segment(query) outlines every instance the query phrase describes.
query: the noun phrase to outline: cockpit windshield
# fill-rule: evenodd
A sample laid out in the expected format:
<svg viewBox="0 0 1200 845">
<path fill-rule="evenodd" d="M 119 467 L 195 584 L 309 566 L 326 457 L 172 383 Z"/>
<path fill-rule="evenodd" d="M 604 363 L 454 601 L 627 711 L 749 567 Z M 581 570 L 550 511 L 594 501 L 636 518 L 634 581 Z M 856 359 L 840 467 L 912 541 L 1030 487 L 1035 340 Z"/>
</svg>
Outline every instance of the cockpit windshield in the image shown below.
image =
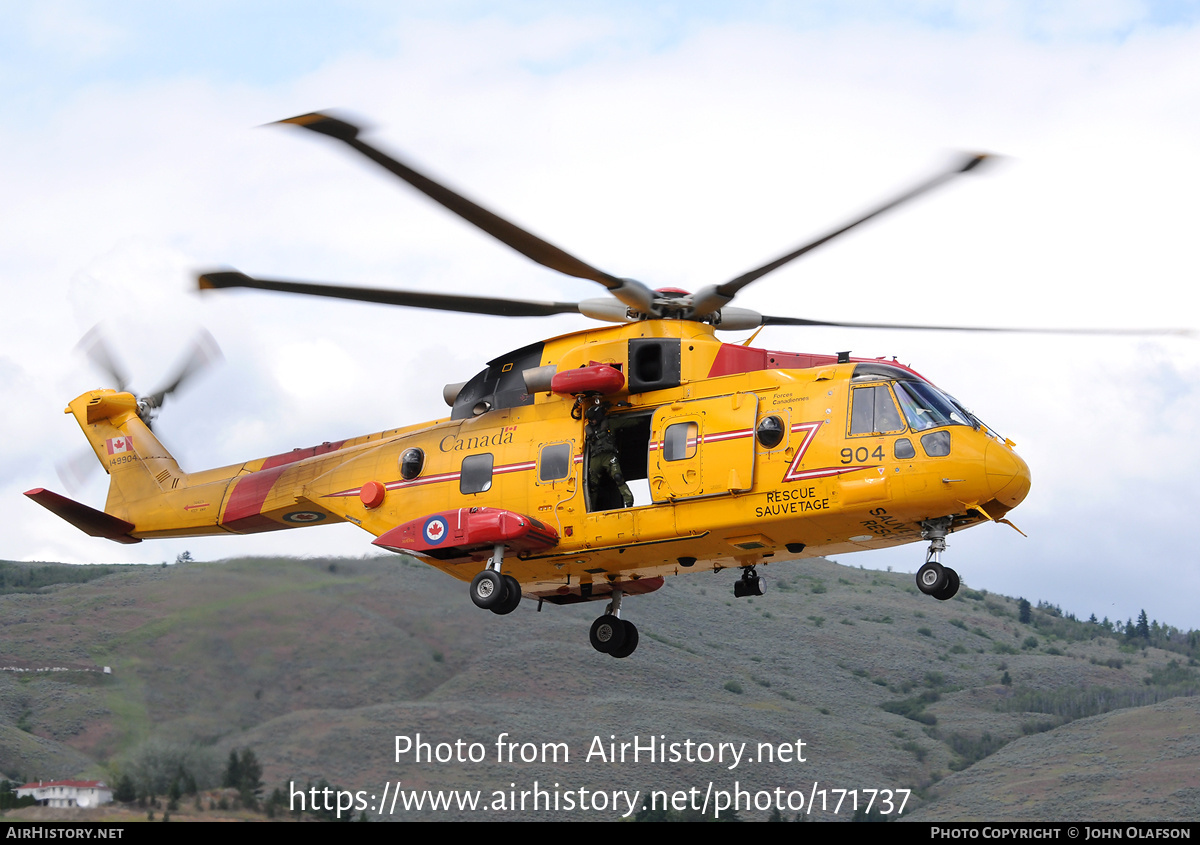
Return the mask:
<svg viewBox="0 0 1200 845">
<path fill-rule="evenodd" d="M 950 425 L 974 425 L 966 411 L 931 385 L 914 381 L 896 382 L 896 394 L 909 425 L 915 431 L 922 431 L 936 427 Z"/>
<path fill-rule="evenodd" d="M 915 431 L 922 431 L 940 426 L 955 425 L 964 425 L 981 428 L 990 435 L 998 439 L 1002 438 L 966 409 L 952 397 L 927 383 L 913 380 L 895 382 L 895 392 L 910 427 Z"/>
</svg>

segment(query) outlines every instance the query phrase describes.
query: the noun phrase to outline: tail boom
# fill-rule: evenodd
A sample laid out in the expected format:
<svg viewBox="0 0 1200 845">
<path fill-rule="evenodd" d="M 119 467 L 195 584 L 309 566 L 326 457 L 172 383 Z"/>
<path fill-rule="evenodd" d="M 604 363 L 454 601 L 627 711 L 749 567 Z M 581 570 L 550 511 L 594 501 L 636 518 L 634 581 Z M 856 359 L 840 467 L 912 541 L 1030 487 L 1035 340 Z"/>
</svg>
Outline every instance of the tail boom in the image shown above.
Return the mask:
<svg viewBox="0 0 1200 845">
<path fill-rule="evenodd" d="M 138 414 L 138 401 L 131 393 L 97 389 L 75 398 L 64 411 L 74 416 L 110 479 L 105 511 L 99 511 L 43 488 L 28 491 L 26 495 L 91 536 L 132 544 L 142 539 L 255 533 L 343 521 L 340 516 L 304 496 L 304 486 L 331 466 L 344 461 L 343 447 L 369 448 L 376 436 L 337 442 L 196 473 L 185 473 Z"/>
</svg>

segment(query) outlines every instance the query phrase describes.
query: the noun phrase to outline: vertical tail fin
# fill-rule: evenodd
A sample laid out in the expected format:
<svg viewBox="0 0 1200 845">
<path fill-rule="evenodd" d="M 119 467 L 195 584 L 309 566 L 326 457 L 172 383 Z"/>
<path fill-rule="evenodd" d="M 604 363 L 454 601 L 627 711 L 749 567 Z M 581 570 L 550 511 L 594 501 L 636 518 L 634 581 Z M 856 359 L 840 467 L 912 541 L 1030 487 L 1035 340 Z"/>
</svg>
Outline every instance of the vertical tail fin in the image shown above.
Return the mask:
<svg viewBox="0 0 1200 845">
<path fill-rule="evenodd" d="M 74 415 L 102 465 L 110 476 L 110 486 L 105 512 L 120 517 L 129 517 L 131 503 L 187 484 L 187 476 L 138 414 L 138 401 L 131 393 L 103 389 L 77 396 L 64 411 Z"/>
</svg>

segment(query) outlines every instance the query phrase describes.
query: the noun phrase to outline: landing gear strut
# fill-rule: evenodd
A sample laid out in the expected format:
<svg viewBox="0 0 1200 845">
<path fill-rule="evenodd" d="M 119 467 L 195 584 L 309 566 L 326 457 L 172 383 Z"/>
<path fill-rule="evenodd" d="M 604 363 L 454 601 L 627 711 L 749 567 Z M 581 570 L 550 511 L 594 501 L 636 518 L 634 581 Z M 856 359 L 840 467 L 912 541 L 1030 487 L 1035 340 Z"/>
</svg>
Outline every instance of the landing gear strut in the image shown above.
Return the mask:
<svg viewBox="0 0 1200 845">
<path fill-rule="evenodd" d="M 502 574 L 500 570 L 503 558 L 504 546 L 496 543 L 493 556 L 488 562 L 487 567 L 475 576 L 470 587 L 470 595 L 474 604 L 480 608 L 490 610 L 500 616 L 513 612 L 521 602 L 522 592 L 519 582 L 512 576 Z"/>
<path fill-rule="evenodd" d="M 940 564 L 940 554 L 946 550 L 945 538 L 948 533 L 952 520 L 950 516 L 921 522 L 922 538 L 930 541 L 925 563 L 917 572 L 916 579 L 918 590 L 944 602 L 954 597 L 960 586 L 960 579 L 956 571 Z"/>
<path fill-rule="evenodd" d="M 741 578 L 734 583 L 734 595 L 739 598 L 744 597 L 760 596 L 764 595 L 765 581 L 757 574 L 754 566 L 743 567 Z"/>
<path fill-rule="evenodd" d="M 633 623 L 619 618 L 620 608 L 623 595 L 621 590 L 615 588 L 612 592 L 612 600 L 606 609 L 605 614 L 596 619 L 590 629 L 589 638 L 592 646 L 599 652 L 608 654 L 615 658 L 624 658 L 629 656 L 636 650 L 639 639 L 638 630 Z"/>
</svg>

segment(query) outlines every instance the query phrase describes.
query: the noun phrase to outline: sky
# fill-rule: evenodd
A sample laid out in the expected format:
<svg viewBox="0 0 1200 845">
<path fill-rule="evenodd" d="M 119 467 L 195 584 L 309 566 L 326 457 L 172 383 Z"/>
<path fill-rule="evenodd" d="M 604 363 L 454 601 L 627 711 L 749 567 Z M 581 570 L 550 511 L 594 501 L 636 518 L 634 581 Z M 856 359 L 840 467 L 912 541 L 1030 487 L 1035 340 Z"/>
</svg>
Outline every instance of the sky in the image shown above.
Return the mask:
<svg viewBox="0 0 1200 845">
<path fill-rule="evenodd" d="M 231 266 L 253 275 L 550 300 L 593 298 L 600 288 L 531 264 L 327 140 L 270 122 L 331 108 L 369 127 L 370 140 L 613 275 L 692 290 L 739 276 L 940 169 L 962 151 L 995 153 L 995 164 L 811 254 L 749 287 L 735 304 L 771 314 L 830 320 L 1048 327 L 1200 328 L 1193 235 L 1200 181 L 1200 7 L 1190 3 L 1097 2 L 363 3 L 8 3 L 0 7 L 0 185 L 0 291 L 0 415 L 8 435 L 0 453 L 0 559 L 159 563 L 187 550 L 199 560 L 259 554 L 371 554 L 370 536 L 349 524 L 255 536 L 118 544 L 84 536 L 20 494 L 45 485 L 100 508 L 107 489 L 102 471 L 67 491 L 55 469 L 87 448 L 65 403 L 108 380 L 74 349 L 85 332 L 99 324 L 143 393 L 156 388 L 202 328 L 213 334 L 226 359 L 166 406 L 155 429 L 188 471 L 445 416 L 441 385 L 467 379 L 501 352 L 588 326 L 583 316 L 506 320 L 248 293 L 196 294 L 196 272 Z M 1053 603 L 1081 617 L 1150 618 L 1200 629 L 1200 567 L 1192 538 L 1200 411 L 1200 340 L 1169 337 L 1045 337 L 772 327 L 754 341 L 767 349 L 896 357 L 950 392 L 1010 440 L 1032 468 L 1032 493 L 1009 517 L 1025 534 L 992 524 L 951 536 L 944 560 L 971 586 Z M 916 572 L 925 550 L 918 545 L 844 557 L 842 563 Z"/>
</svg>

